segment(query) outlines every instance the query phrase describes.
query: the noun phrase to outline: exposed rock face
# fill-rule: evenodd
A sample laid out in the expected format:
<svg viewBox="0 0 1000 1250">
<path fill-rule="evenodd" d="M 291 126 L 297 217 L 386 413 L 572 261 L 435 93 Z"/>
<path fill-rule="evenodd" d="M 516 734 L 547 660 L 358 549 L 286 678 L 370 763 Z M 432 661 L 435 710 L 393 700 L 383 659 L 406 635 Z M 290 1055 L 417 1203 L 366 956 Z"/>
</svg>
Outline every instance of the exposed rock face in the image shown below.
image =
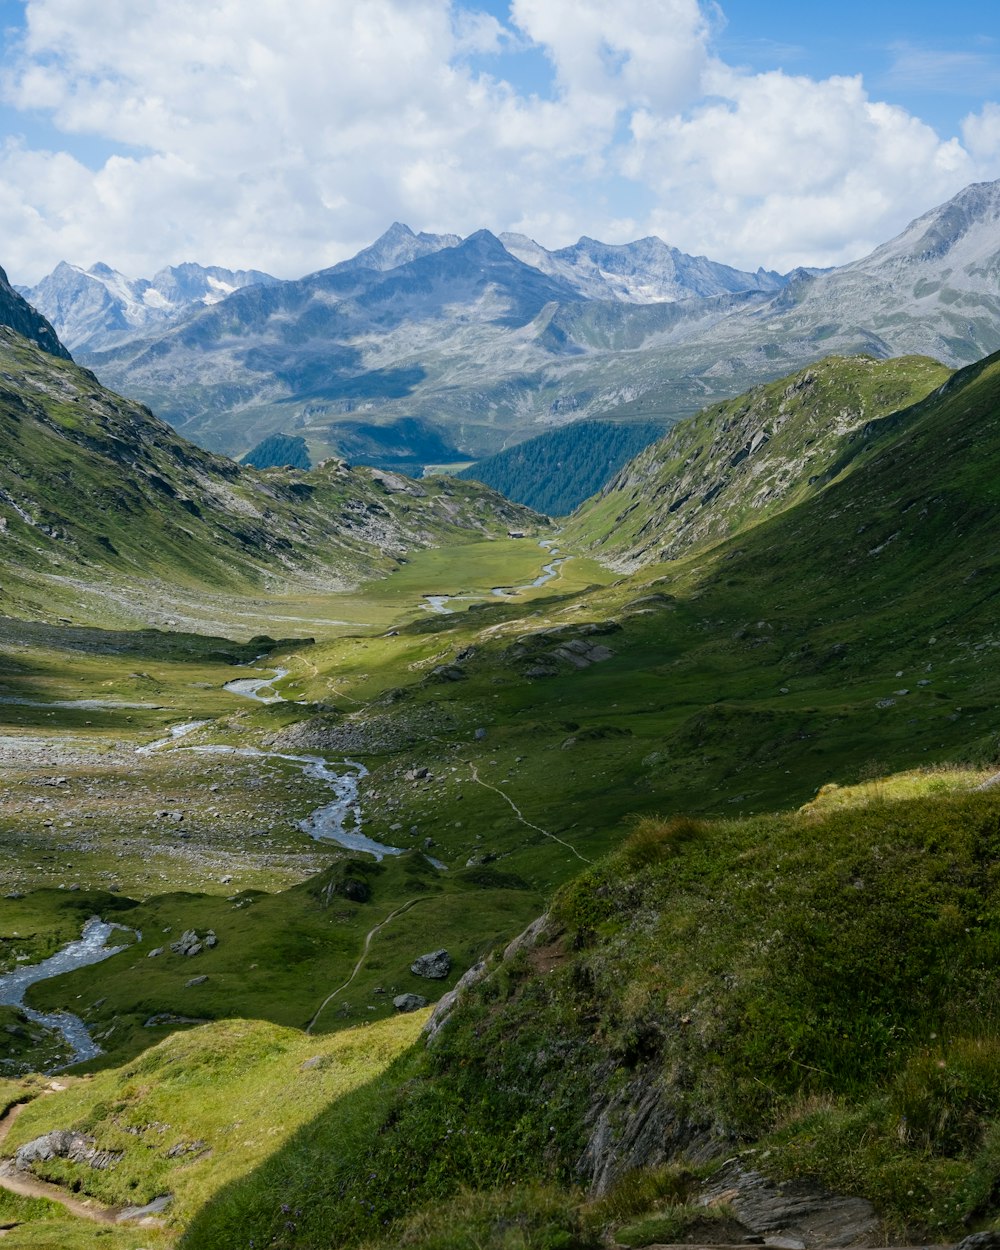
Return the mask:
<svg viewBox="0 0 1000 1250">
<path fill-rule="evenodd" d="M 589 1134 L 587 1144 L 576 1164 L 576 1170 L 589 1190 L 596 1195 L 603 1195 L 624 1175 L 637 1169 L 658 1167 L 682 1152 L 691 1161 L 711 1158 L 718 1153 L 719 1145 L 713 1142 L 708 1126 L 691 1123 L 679 1117 L 673 1101 L 666 1096 L 657 1071 L 640 1070 L 626 1085 L 609 1087 L 612 1072 L 596 1083 L 594 1100 L 590 1107 L 585 1126 Z"/>
<path fill-rule="evenodd" d="M 701 1197 L 707 1203 L 725 1202 L 731 1205 L 738 1219 L 755 1234 L 776 1235 L 799 1242 L 811 1248 L 828 1248 L 875 1244 L 879 1223 L 874 1207 L 865 1199 L 835 1195 L 807 1182 L 793 1181 L 777 1184 L 755 1171 L 745 1171 L 735 1162 L 726 1166 L 713 1180 Z"/>
<path fill-rule="evenodd" d="M 16 1151 L 14 1158 L 15 1167 L 20 1170 L 29 1170 L 33 1162 L 61 1158 L 100 1170 L 110 1168 L 122 1158 L 122 1152 L 104 1151 L 97 1149 L 95 1139 L 82 1133 L 69 1130 L 54 1130 L 25 1144 Z"/>
<path fill-rule="evenodd" d="M 448 950 L 442 949 L 420 956 L 411 964 L 410 969 L 413 974 L 428 979 L 443 979 L 447 977 L 452 967 L 452 960 Z"/>
</svg>

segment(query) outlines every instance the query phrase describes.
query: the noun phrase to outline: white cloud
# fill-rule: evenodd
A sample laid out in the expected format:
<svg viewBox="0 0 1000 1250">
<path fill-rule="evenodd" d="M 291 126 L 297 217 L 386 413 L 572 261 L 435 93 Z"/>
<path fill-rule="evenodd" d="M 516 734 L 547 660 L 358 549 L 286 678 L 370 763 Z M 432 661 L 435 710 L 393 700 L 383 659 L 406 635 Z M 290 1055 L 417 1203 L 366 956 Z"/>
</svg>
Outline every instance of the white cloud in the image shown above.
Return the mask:
<svg viewBox="0 0 1000 1250">
<path fill-rule="evenodd" d="M 718 64 L 707 80 L 714 99 L 686 116 L 658 117 L 643 111 L 633 118 L 633 142 L 622 158 L 627 173 L 654 189 L 661 206 L 651 214 L 661 231 L 672 236 L 678 246 L 707 247 L 710 255 L 738 256 L 744 261 L 786 268 L 793 264 L 834 264 L 856 257 L 885 239 L 922 210 L 950 196 L 976 175 L 976 163 L 956 140 L 942 141 L 932 129 L 898 107 L 870 101 L 859 77 L 836 77 L 820 82 L 779 72 L 740 75 Z M 690 212 L 694 203 L 702 205 L 700 219 Z"/>
<path fill-rule="evenodd" d="M 965 144 L 972 155 L 983 163 L 990 163 L 996 168 L 1000 169 L 1000 104 L 987 103 L 980 113 L 967 115 L 962 124 L 962 133 Z"/>
<path fill-rule="evenodd" d="M 584 233 L 617 241 L 654 231 L 678 246 L 742 265 L 824 263 L 858 254 L 975 177 L 1000 176 L 1000 123 L 992 105 L 965 122 L 962 140 L 944 140 L 905 111 L 872 101 L 858 78 L 814 81 L 781 73 L 741 74 L 712 58 L 713 7 L 681 0 L 512 0 L 508 26 L 464 0 L 298 0 L 292 8 L 266 0 L 84 0 L 27 0 L 27 32 L 2 81 L 8 105 L 47 116 L 62 134 L 100 140 L 122 151 L 94 171 L 66 152 L 33 151 L 23 142 L 0 148 L 0 258 L 16 281 L 35 281 L 62 257 L 85 265 L 101 258 L 135 276 L 184 259 L 262 268 L 289 277 L 328 265 L 371 241 L 395 217 L 423 229 L 469 232 L 480 227 L 522 230 L 555 247 Z M 553 69 L 551 87 L 531 94 L 502 80 L 499 69 L 524 48 L 541 50 Z M 495 65 L 493 76 L 471 66 Z"/>
<path fill-rule="evenodd" d="M 594 104 L 615 110 L 632 104 L 665 110 L 683 107 L 699 94 L 701 73 L 707 61 L 708 23 L 696 0 L 660 0 L 654 5 L 645 0 L 618 0 L 612 11 L 604 0 L 513 0 L 511 11 L 513 21 L 529 38 L 544 46 L 555 67 L 558 84 L 574 108 L 592 109 Z"/>
</svg>

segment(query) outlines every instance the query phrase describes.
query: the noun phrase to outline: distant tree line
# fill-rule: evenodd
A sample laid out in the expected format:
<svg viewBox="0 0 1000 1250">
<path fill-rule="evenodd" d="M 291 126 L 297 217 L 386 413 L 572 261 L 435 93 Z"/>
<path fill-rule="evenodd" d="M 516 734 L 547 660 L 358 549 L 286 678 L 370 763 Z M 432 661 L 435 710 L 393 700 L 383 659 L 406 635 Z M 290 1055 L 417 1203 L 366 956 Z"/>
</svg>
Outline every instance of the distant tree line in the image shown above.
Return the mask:
<svg viewBox="0 0 1000 1250">
<path fill-rule="evenodd" d="M 622 424 L 610 421 L 581 421 L 535 437 L 478 462 L 455 475 L 461 478 L 479 481 L 499 491 L 510 499 L 552 516 L 566 515 L 601 488 L 624 464 L 665 433 L 667 427 L 653 423 Z"/>
<path fill-rule="evenodd" d="M 304 438 L 277 433 L 266 438 L 260 442 L 243 457 L 240 463 L 261 469 L 288 466 L 303 470 L 311 469 L 311 461 Z"/>
</svg>

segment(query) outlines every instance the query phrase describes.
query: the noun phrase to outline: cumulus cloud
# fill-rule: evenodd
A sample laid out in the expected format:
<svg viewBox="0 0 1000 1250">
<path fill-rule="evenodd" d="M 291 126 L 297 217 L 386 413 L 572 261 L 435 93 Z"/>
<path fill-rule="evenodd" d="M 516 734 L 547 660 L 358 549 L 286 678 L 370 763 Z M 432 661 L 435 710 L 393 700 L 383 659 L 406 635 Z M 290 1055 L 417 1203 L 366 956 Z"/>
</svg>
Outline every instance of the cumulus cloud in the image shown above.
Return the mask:
<svg viewBox="0 0 1000 1250">
<path fill-rule="evenodd" d="M 971 114 L 964 119 L 962 126 L 962 133 L 965 144 L 972 155 L 985 165 L 990 163 L 1000 168 L 1000 104 L 987 103 L 979 114 Z"/>
<path fill-rule="evenodd" d="M 896 106 L 870 101 L 860 77 L 836 77 L 820 82 L 779 72 L 741 75 L 716 64 L 709 83 L 713 101 L 684 116 L 659 117 L 647 111 L 637 112 L 632 121 L 632 141 L 622 158 L 627 173 L 654 189 L 660 206 L 651 216 L 662 232 L 693 246 L 700 240 L 716 253 L 725 251 L 780 267 L 841 263 L 874 247 L 911 216 L 954 193 L 975 175 L 976 163 L 956 139 L 944 141 L 928 126 Z M 692 221 L 691 203 L 702 204 L 702 220 Z"/>
<path fill-rule="evenodd" d="M 967 119 L 960 139 L 944 139 L 905 111 L 871 100 L 859 78 L 812 80 L 779 73 L 739 73 L 713 56 L 714 7 L 691 0 L 512 0 L 506 24 L 465 0 L 300 0 L 291 8 L 265 0 L 103 0 L 28 0 L 24 35 L 8 60 L 1 91 L 9 107 L 46 116 L 67 139 L 64 151 L 41 151 L 15 140 L 0 148 L 0 220 L 7 266 L 15 280 L 34 281 L 63 257 L 84 265 L 101 258 L 136 276 L 184 259 L 256 267 L 290 277 L 327 265 L 369 243 L 393 218 L 430 230 L 515 229 L 556 247 L 584 233 L 619 241 L 654 231 L 678 246 L 742 265 L 820 264 L 855 256 L 973 178 L 1000 175 L 997 106 Z M 552 79 L 533 91 L 512 86 L 511 58 L 542 53 Z M 75 139 L 98 139 L 120 151 L 93 170 Z"/>
</svg>

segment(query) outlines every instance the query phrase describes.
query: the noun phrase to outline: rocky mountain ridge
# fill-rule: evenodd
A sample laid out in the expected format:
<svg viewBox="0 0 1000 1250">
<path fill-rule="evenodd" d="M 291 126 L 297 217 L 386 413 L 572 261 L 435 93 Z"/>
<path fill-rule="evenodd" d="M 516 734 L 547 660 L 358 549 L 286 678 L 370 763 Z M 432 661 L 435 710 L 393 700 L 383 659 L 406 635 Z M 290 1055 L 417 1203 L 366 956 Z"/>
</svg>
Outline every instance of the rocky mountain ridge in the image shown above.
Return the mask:
<svg viewBox="0 0 1000 1250">
<path fill-rule="evenodd" d="M 257 270 L 238 270 L 187 263 L 163 268 L 150 279 L 131 279 L 104 263 L 97 263 L 86 269 L 63 261 L 34 287 L 19 287 L 19 293 L 34 307 L 44 311 L 64 343 L 73 351 L 94 351 L 174 323 L 200 307 L 214 304 L 247 285 L 271 285 L 278 280 Z"/>
<path fill-rule="evenodd" d="M 773 292 L 784 287 L 790 276 L 759 268 L 754 274 L 709 260 L 705 256 L 692 257 L 652 236 L 622 245 L 611 245 L 583 236 L 573 245 L 552 251 L 546 249 L 525 235 L 507 232 L 497 236 L 512 255 L 548 274 L 562 278 L 588 298 L 638 304 L 669 302 L 696 297 L 700 298 L 751 290 Z"/>
<path fill-rule="evenodd" d="M 775 290 L 779 275 L 723 273 L 651 240 L 613 249 L 587 241 L 551 254 L 508 237 L 527 264 L 485 230 L 453 246 L 450 235 L 419 236 L 398 224 L 365 256 L 291 283 L 245 289 L 161 333 L 85 358 L 106 383 L 142 400 L 204 445 L 239 456 L 277 430 L 305 438 L 314 462 L 350 447 L 354 429 L 385 427 L 394 465 L 440 464 L 479 458 L 549 428 L 592 416 L 666 424 L 831 353 L 885 358 L 902 354 L 927 354 L 954 368 L 1000 347 L 1000 183 L 974 185 L 911 224 L 901 235 L 858 262 L 827 272 L 798 271 Z M 682 276 L 685 282 L 714 281 L 716 293 L 636 304 L 635 298 L 669 294 Z M 644 249 L 660 268 L 641 268 Z"/>
<path fill-rule="evenodd" d="M 632 570 L 657 561 L 677 560 L 697 547 L 711 545 L 809 497 L 850 471 L 905 419 L 905 412 L 948 381 L 951 371 L 927 357 L 896 357 L 881 362 L 869 356 L 838 357 L 834 355 L 774 383 L 762 384 L 736 399 L 715 405 L 679 424 L 623 467 L 596 497 L 584 503 L 567 524 L 567 534 L 617 569 Z"/>
</svg>

